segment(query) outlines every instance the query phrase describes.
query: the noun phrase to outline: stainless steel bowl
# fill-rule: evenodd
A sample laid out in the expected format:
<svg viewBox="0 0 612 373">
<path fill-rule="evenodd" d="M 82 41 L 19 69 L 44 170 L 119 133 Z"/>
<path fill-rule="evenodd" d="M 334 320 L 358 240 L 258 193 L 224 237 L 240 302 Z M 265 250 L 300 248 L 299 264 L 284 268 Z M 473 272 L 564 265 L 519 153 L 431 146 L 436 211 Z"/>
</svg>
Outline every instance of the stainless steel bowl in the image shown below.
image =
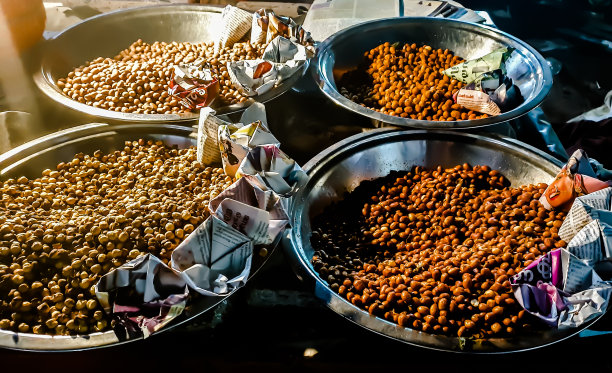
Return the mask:
<svg viewBox="0 0 612 373">
<path fill-rule="evenodd" d="M 463 340 L 459 338 L 430 334 L 403 327 L 372 315 L 349 302 L 330 289 L 329 285 L 313 268 L 311 261 L 314 252 L 310 242 L 311 232 L 311 218 L 319 214 L 330 204 L 343 198 L 345 193 L 353 190 L 363 181 L 385 176 L 393 170 L 407 170 L 416 165 L 431 167 L 440 165 L 447 167 L 465 163 L 487 165 L 502 172 L 515 186 L 528 183 L 550 182 L 560 169 L 561 162 L 530 146 L 508 138 L 487 137 L 459 132 L 382 129 L 353 136 L 332 146 L 316 156 L 304 166 L 310 177 L 309 183 L 293 197 L 290 219 L 291 227 L 284 240 L 284 247 L 290 262 L 297 275 L 312 290 L 314 294 L 332 310 L 364 328 L 403 342 L 433 349 L 452 351 L 497 353 L 523 350 L 540 347 L 560 341 L 577 333 L 588 325 L 575 329 L 561 331 L 553 329 L 518 336 L 514 338 L 495 338 L 484 340 Z"/>
<path fill-rule="evenodd" d="M 39 89 L 51 99 L 64 106 L 95 117 L 132 122 L 171 122 L 192 121 L 198 118 L 197 113 L 173 114 L 141 114 L 116 112 L 83 104 L 64 95 L 56 83 L 58 79 L 66 76 L 71 70 L 98 57 L 112 57 L 139 39 L 149 43 L 157 41 L 172 42 L 212 42 L 220 24 L 222 7 L 195 5 L 163 5 L 115 11 L 92 17 L 66 29 L 48 41 L 40 68 L 34 74 L 34 80 Z M 301 71 L 297 72 L 276 88 L 243 103 L 220 107 L 213 106 L 218 114 L 229 114 L 242 111 L 255 101 L 266 102 L 273 99 L 288 90 L 302 76 L 305 66 Z"/>
<path fill-rule="evenodd" d="M 362 23 L 343 30 L 326 39 L 319 47 L 313 71 L 314 77 L 323 93 L 340 106 L 378 122 L 408 127 L 433 129 L 470 128 L 505 122 L 523 115 L 539 105 L 548 93 L 552 85 L 553 81 L 549 65 L 539 53 L 522 41 L 497 29 L 486 26 L 447 19 L 429 18 L 391 18 Z M 335 77 L 342 73 L 355 68 L 362 60 L 364 52 L 387 41 L 392 42 L 406 42 L 429 45 L 435 48 L 448 49 L 467 60 L 479 57 L 503 46 L 512 47 L 517 49 L 507 63 L 508 74 L 520 89 L 525 100 L 521 105 L 514 109 L 497 116 L 474 120 L 440 122 L 397 117 L 385 114 L 363 107 L 340 94 L 336 86 Z"/>
<path fill-rule="evenodd" d="M 180 148 L 195 145 L 195 137 L 191 136 L 194 130 L 190 127 L 170 124 L 154 124 L 130 123 L 110 125 L 94 123 L 76 127 L 39 138 L 0 155 L 0 179 L 14 178 L 24 175 L 30 178 L 39 177 L 42 171 L 47 168 L 54 169 L 59 162 L 69 161 L 79 152 L 90 154 L 97 149 L 107 152 L 122 149 L 125 141 L 133 141 L 141 138 L 145 139 L 160 140 L 169 145 L 176 145 Z M 64 350 L 82 350 L 134 341 L 134 339 L 126 341 L 119 340 L 113 331 L 77 336 L 59 336 L 39 335 L 28 333 L 16 333 L 0 329 L 0 347 L 23 350 L 55 351 Z M 216 298 L 197 296 L 193 297 L 182 315 L 178 317 L 154 335 L 189 321 L 213 308 L 232 294 Z M 269 248 L 269 254 L 264 258 L 258 255 L 253 256 L 252 270 L 249 279 L 263 266 L 274 250 L 275 244 Z"/>
</svg>

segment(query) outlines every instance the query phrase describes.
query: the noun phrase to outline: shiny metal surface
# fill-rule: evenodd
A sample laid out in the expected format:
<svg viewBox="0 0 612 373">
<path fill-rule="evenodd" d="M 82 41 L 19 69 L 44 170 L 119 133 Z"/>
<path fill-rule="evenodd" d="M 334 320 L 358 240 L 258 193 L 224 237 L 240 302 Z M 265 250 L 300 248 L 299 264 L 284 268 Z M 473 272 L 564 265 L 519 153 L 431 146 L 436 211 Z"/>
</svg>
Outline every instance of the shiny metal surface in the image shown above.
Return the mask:
<svg viewBox="0 0 612 373">
<path fill-rule="evenodd" d="M 210 42 L 214 39 L 220 20 L 222 7 L 194 5 L 166 5 L 136 8 L 111 12 L 92 17 L 66 29 L 47 42 L 41 66 L 34 74 L 34 80 L 39 89 L 53 100 L 64 106 L 95 117 L 132 122 L 180 122 L 197 120 L 198 114 L 194 113 L 178 114 L 141 114 L 116 112 L 82 104 L 64 95 L 57 86 L 56 81 L 65 76 L 73 69 L 98 57 L 112 57 L 139 39 L 149 43 L 157 41 L 172 42 Z M 286 91 L 302 76 L 307 64 L 303 68 L 276 88 L 243 103 L 220 107 L 215 107 L 215 102 L 211 105 L 220 114 L 229 114 L 242 111 L 255 101 L 266 102 L 273 99 Z"/>
<path fill-rule="evenodd" d="M 552 329 L 510 338 L 497 338 L 485 340 L 470 340 L 430 334 L 403 327 L 374 316 L 350 303 L 329 288 L 328 283 L 315 272 L 311 263 L 313 249 L 310 242 L 311 230 L 310 219 L 319 214 L 333 202 L 342 199 L 345 193 L 354 190 L 362 181 L 385 176 L 392 170 L 408 170 L 415 165 L 448 167 L 464 163 L 487 165 L 502 172 L 515 186 L 527 183 L 550 182 L 560 169 L 561 162 L 530 146 L 507 138 L 486 137 L 458 132 L 382 129 L 355 135 L 330 147 L 316 156 L 304 166 L 310 177 L 309 183 L 294 196 L 290 216 L 291 229 L 284 238 L 284 247 L 292 267 L 298 276 L 329 308 L 353 322 L 372 331 L 406 343 L 434 349 L 459 352 L 496 353 L 510 352 L 540 347 L 560 341 L 577 333 L 588 326 L 570 330 L 560 331 Z"/>
<path fill-rule="evenodd" d="M 38 177 L 45 168 L 54 169 L 58 163 L 71 160 L 75 154 L 81 152 L 89 154 L 98 149 L 108 152 L 123 148 L 124 142 L 140 139 L 162 140 L 168 145 L 176 145 L 181 149 L 195 144 L 195 137 L 190 137 L 194 129 L 186 126 L 167 124 L 146 124 L 132 123 L 110 125 L 108 124 L 94 123 L 76 127 L 39 138 L 0 155 L 0 180 L 24 175 L 30 178 Z M 16 333 L 0 329 L 0 347 L 15 349 L 51 351 L 82 350 L 134 341 L 119 341 L 114 332 L 110 331 L 79 336 L 59 336 L 39 335 L 28 333 Z M 216 298 L 197 296 L 192 297 L 185 311 L 168 325 L 154 335 L 182 324 L 210 310 L 233 293 L 225 296 Z M 253 255 L 253 264 L 250 279 L 262 267 L 270 256 L 275 246 L 268 247 L 269 254 L 264 258 L 258 255 Z"/>
<path fill-rule="evenodd" d="M 408 127 L 434 129 L 470 128 L 505 122 L 518 117 L 538 106 L 548 93 L 552 85 L 553 80 L 549 65 L 541 55 L 528 45 L 515 37 L 491 27 L 454 20 L 433 18 L 412 18 L 406 17 L 385 19 L 362 23 L 343 30 L 326 39 L 319 47 L 313 70 L 314 77 L 323 93 L 340 106 L 378 122 Z M 521 105 L 514 109 L 497 116 L 474 120 L 440 122 L 397 117 L 388 115 L 363 107 L 341 95 L 336 86 L 335 78 L 339 78 L 338 74 L 355 68 L 362 60 L 364 52 L 386 41 L 391 42 L 406 42 L 429 45 L 435 48 L 448 49 L 467 60 L 481 56 L 503 46 L 513 47 L 517 49 L 507 63 L 508 74 L 520 89 L 525 100 Z"/>
</svg>

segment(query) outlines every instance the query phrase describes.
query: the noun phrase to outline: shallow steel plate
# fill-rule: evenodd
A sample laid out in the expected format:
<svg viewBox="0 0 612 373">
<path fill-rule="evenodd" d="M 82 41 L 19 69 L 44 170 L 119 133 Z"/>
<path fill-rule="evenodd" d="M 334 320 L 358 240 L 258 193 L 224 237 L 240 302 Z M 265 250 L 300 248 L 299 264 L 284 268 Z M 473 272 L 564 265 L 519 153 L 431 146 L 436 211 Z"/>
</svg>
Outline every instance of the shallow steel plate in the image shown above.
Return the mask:
<svg viewBox="0 0 612 373">
<path fill-rule="evenodd" d="M 541 55 L 526 43 L 500 30 L 488 26 L 440 18 L 414 17 L 384 19 L 362 23 L 343 30 L 329 37 L 319 47 L 313 70 L 314 77 L 323 93 L 340 106 L 378 122 L 408 127 L 434 129 L 439 128 L 445 129 L 478 127 L 505 122 L 523 115 L 539 105 L 548 93 L 553 83 L 552 74 L 548 63 Z M 429 45 L 435 48 L 448 49 L 466 60 L 476 58 L 504 46 L 516 48 L 512 56 L 506 63 L 508 75 L 520 89 L 525 100 L 521 105 L 514 109 L 497 116 L 474 120 L 440 122 L 397 117 L 381 113 L 364 107 L 350 100 L 339 93 L 335 79 L 343 72 L 354 69 L 362 61 L 364 52 L 385 42 L 393 43 L 397 41 Z"/>
<path fill-rule="evenodd" d="M 329 288 L 329 284 L 316 273 L 311 263 L 314 252 L 310 242 L 311 230 L 311 218 L 319 214 L 330 204 L 343 198 L 345 193 L 353 190 L 363 181 L 386 176 L 393 170 L 410 170 L 413 165 L 450 167 L 467 162 L 473 165 L 486 165 L 499 170 L 516 186 L 529 183 L 550 182 L 556 175 L 563 163 L 530 146 L 509 138 L 487 137 L 457 132 L 381 129 L 356 135 L 334 145 L 317 155 L 304 166 L 310 177 L 309 183 L 293 197 L 290 219 L 291 227 L 284 239 L 284 247 L 292 267 L 300 279 L 332 310 L 364 328 L 403 342 L 433 349 L 463 352 L 503 353 L 530 349 L 551 344 L 570 337 L 593 323 L 588 323 L 582 327 L 563 331 L 551 329 L 509 338 L 494 338 L 483 340 L 474 340 L 430 334 L 403 327 L 372 315 L 350 303 Z"/>
<path fill-rule="evenodd" d="M 106 153 L 124 148 L 124 141 L 131 141 L 141 139 L 161 140 L 168 145 L 176 145 L 181 149 L 195 144 L 194 129 L 186 126 L 167 124 L 145 124 L 131 123 L 111 125 L 107 124 L 95 123 L 76 127 L 39 138 L 0 155 L 0 179 L 15 178 L 23 175 L 29 178 L 39 177 L 45 168 L 55 169 L 58 163 L 70 161 L 79 151 L 89 155 L 98 149 Z M 15 333 L 11 331 L 0 330 L 0 347 L 24 350 L 58 351 L 63 350 L 81 350 L 130 342 L 136 340 L 120 341 L 113 331 L 76 336 L 60 336 L 38 335 L 30 333 Z M 232 294 L 220 297 L 211 297 L 195 296 L 191 298 L 185 311 L 169 324 L 153 335 L 167 330 L 189 321 L 213 308 Z M 263 258 L 254 254 L 250 279 L 263 266 L 272 253 L 275 245 L 271 245 L 267 256 Z"/>
<path fill-rule="evenodd" d="M 71 70 L 98 57 L 112 57 L 139 39 L 149 43 L 157 41 L 172 42 L 192 42 L 196 43 L 213 41 L 219 27 L 222 7 L 194 5 L 166 5 L 136 8 L 111 12 L 92 17 L 66 29 L 47 42 L 40 68 L 34 74 L 34 80 L 40 90 L 53 100 L 64 106 L 91 116 L 115 120 L 137 122 L 180 122 L 197 120 L 198 114 L 194 113 L 176 114 L 141 114 L 116 112 L 83 104 L 64 95 L 56 83 L 58 79 L 66 76 Z M 307 64 L 301 69 L 277 87 L 243 103 L 220 107 L 215 107 L 215 102 L 211 105 L 220 114 L 229 114 L 242 111 L 255 101 L 266 102 L 273 99 L 288 90 L 302 76 Z"/>
</svg>

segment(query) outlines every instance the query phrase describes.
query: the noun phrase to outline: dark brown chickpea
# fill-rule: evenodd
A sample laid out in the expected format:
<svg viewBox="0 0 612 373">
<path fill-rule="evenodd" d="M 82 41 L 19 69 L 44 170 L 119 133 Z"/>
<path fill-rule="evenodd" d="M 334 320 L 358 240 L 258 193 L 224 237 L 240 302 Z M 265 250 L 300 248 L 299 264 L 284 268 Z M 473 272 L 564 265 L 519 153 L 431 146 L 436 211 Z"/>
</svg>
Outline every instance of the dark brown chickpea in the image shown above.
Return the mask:
<svg viewBox="0 0 612 373">
<path fill-rule="evenodd" d="M 409 172 L 397 172 L 359 187 L 343 201 L 314 220 L 311 242 L 315 249 L 314 268 L 322 274 L 341 268 L 346 274 L 345 284 L 352 289 L 349 296 L 339 291 L 345 298 L 367 300 L 368 304 L 359 306 L 378 316 L 383 309 L 387 319 L 426 332 L 480 338 L 487 336 L 513 334 L 528 324 L 528 319 L 514 298 L 509 279 L 530 261 L 558 245 L 558 237 L 552 234 L 554 223 L 563 219 L 563 214 L 548 215 L 534 199 L 540 197 L 547 185 L 529 185 L 512 188 L 507 186 L 508 182 L 499 172 L 488 167 L 463 164 L 448 169 L 416 167 Z M 550 239 L 549 245 L 536 241 L 540 235 Z M 453 110 L 452 103 L 444 102 Z"/>
<path fill-rule="evenodd" d="M 426 45 L 415 49 L 407 44 L 401 47 L 398 43 L 397 47 L 387 48 L 376 47 L 364 53 L 364 62 L 358 69 L 344 73 L 339 82 L 340 92 L 348 98 L 366 107 L 390 115 L 422 120 L 470 120 L 488 117 L 487 115 L 472 112 L 453 103 L 452 97 L 464 84 L 443 74 L 442 71 L 462 62 L 460 58 L 454 56 L 448 50 L 434 49 Z"/>
</svg>

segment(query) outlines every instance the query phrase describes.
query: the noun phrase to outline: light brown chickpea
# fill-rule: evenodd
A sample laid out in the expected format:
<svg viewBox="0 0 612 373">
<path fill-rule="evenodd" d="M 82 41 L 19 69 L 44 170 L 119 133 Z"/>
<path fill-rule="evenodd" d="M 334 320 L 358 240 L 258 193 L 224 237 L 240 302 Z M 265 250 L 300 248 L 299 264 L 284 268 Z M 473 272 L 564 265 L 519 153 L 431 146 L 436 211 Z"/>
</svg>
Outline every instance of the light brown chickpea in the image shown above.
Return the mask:
<svg viewBox="0 0 612 373">
<path fill-rule="evenodd" d="M 168 87 L 172 74 L 172 65 L 180 63 L 190 63 L 203 57 L 208 63 L 213 76 L 219 80 L 220 88 L 219 105 L 230 105 L 246 101 L 248 97 L 235 88 L 229 79 L 226 66 L 228 62 L 262 57 L 266 44 L 251 45 L 247 42 L 236 43 L 230 48 L 224 48 L 221 54 L 215 55 L 213 43 L 176 43 L 156 42 L 149 44 L 139 39 L 113 58 L 97 58 L 69 72 L 65 78 L 58 79 L 57 84 L 64 94 L 73 99 L 91 106 L 119 112 L 146 114 L 161 114 L 182 113 L 190 111 L 181 105 L 179 101 L 168 94 Z"/>
<path fill-rule="evenodd" d="M 197 162 L 195 148 L 179 149 L 167 146 L 160 142 L 140 140 L 126 142 L 121 149 L 108 154 L 96 151 L 91 155 L 79 153 L 72 160 L 58 164 L 56 170 L 44 170 L 40 178 L 30 180 L 24 177 L 0 181 L 0 194 L 5 196 L 0 202 L 0 317 L 0 328 L 26 333 L 73 334 L 107 330 L 110 325 L 97 300 L 94 286 L 102 275 L 130 260 L 147 253 L 156 255 L 167 264 L 173 251 L 188 234 L 209 215 L 206 207 L 210 199 L 233 182 L 232 178 L 226 176 L 221 168 L 205 167 Z M 175 232 L 181 231 L 181 237 L 166 240 L 167 228 Z M 149 244 L 147 235 L 161 235 L 161 240 Z M 187 178 L 193 178 L 194 184 L 178 182 Z M 168 224 L 158 224 L 166 219 Z M 178 214 L 178 219 L 169 220 Z"/>
</svg>

